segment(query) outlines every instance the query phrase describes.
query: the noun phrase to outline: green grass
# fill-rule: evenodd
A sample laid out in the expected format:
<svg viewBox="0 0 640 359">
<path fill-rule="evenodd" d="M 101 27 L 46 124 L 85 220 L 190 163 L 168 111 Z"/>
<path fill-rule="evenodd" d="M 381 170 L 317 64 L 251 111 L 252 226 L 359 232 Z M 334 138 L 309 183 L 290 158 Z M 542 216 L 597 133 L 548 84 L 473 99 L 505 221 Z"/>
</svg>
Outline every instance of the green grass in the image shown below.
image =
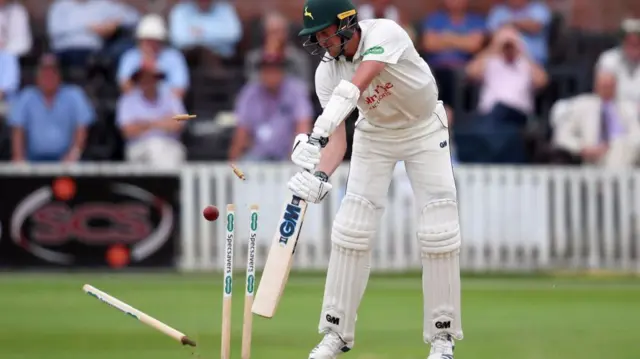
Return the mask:
<svg viewBox="0 0 640 359">
<path fill-rule="evenodd" d="M 221 298 L 221 275 L 137 274 L 133 275 L 65 274 L 1 274 L 0 279 L 0 359 L 160 359 L 191 358 L 193 352 L 159 333 L 82 293 L 81 286 L 88 282 L 186 333 L 200 343 L 197 352 L 202 359 L 219 358 Z M 611 279 L 522 277 L 510 278 L 475 277 L 463 279 L 463 322 L 466 338 L 457 345 L 456 358 L 490 359 L 505 357 L 519 359 L 599 359 L 603 358 L 636 359 L 640 357 L 640 342 L 637 338 L 640 326 L 640 281 L 635 279 Z M 344 359 L 425 359 L 428 348 L 422 341 L 422 308 L 420 279 L 415 275 L 372 277 L 359 314 L 356 347 Z M 253 359 L 304 359 L 320 338 L 316 331 L 323 287 L 323 276 L 293 274 L 275 319 L 254 318 Z M 233 358 L 239 358 L 243 300 L 243 273 L 237 273 L 234 294 Z"/>
</svg>

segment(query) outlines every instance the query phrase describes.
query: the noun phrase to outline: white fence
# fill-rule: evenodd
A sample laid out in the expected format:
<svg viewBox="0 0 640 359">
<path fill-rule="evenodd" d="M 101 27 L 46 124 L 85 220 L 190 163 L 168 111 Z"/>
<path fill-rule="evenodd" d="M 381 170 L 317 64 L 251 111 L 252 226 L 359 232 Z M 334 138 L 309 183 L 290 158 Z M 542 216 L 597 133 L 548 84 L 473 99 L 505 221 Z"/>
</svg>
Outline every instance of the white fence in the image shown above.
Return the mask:
<svg viewBox="0 0 640 359">
<path fill-rule="evenodd" d="M 455 171 L 458 188 L 463 242 L 461 264 L 466 271 L 524 271 L 554 269 L 564 270 L 601 269 L 629 272 L 640 272 L 640 247 L 638 243 L 640 203 L 640 172 L 613 173 L 594 168 L 494 167 L 475 167 L 459 166 Z M 266 255 L 266 250 L 273 235 L 284 203 L 289 194 L 285 184 L 296 169 L 288 165 L 272 164 L 242 165 L 248 181 L 239 180 L 226 164 L 191 164 L 169 173 L 181 177 L 180 231 L 182 243 L 179 264 L 184 271 L 221 270 L 224 230 L 224 209 L 227 202 L 237 205 L 236 266 L 244 266 L 245 244 L 249 229 L 249 205 L 260 205 L 258 268 L 262 268 Z M 420 269 L 418 244 L 415 237 L 415 215 L 410 186 L 400 164 L 390 189 L 389 200 L 374 246 L 373 270 L 392 271 Z M 325 269 L 329 256 L 331 224 L 343 194 L 348 168 L 344 166 L 333 176 L 334 190 L 323 203 L 309 206 L 295 257 L 295 269 Z M 0 173 L 81 174 L 125 174 L 133 176 L 163 174 L 146 168 L 117 165 L 84 165 L 75 167 L 44 166 L 40 167 L 0 166 Z M 218 222 L 210 223 L 202 219 L 201 210 L 208 204 L 216 204 L 223 212 Z"/>
<path fill-rule="evenodd" d="M 464 269 L 475 271 L 499 270 L 520 271 L 555 269 L 601 269 L 636 272 L 640 268 L 637 215 L 640 202 L 640 172 L 608 173 L 595 168 L 487 167 L 463 167 L 456 168 L 463 242 L 461 263 Z M 182 194 L 183 213 L 182 228 L 184 247 L 182 266 L 186 270 L 207 270 L 221 268 L 224 228 L 222 224 L 212 225 L 199 219 L 199 212 L 207 203 L 215 203 L 223 208 L 226 203 L 238 204 L 237 238 L 246 238 L 248 231 L 248 206 L 259 203 L 261 210 L 259 242 L 262 246 L 257 265 L 262 265 L 266 255 L 265 250 L 274 233 L 284 202 L 288 195 L 285 184 L 295 168 L 278 165 L 261 165 L 243 167 L 248 179 L 240 182 L 226 166 L 187 167 L 182 172 L 183 185 Z M 374 247 L 373 269 L 386 271 L 420 269 L 419 251 L 415 237 L 415 215 L 410 186 L 403 170 L 398 166 L 390 191 L 389 200 Z M 323 269 L 328 262 L 331 223 L 340 203 L 348 168 L 343 166 L 333 178 L 334 190 L 323 204 L 309 206 L 295 258 L 295 269 Z M 243 265 L 243 243 L 239 244 L 237 265 Z"/>
</svg>

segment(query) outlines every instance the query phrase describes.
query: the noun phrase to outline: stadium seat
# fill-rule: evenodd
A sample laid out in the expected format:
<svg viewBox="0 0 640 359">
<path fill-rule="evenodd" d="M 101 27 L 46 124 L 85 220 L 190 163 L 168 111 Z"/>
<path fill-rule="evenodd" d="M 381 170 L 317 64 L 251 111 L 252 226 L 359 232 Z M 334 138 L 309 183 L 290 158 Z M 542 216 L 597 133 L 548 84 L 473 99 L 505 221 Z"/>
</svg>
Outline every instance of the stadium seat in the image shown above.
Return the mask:
<svg viewBox="0 0 640 359">
<path fill-rule="evenodd" d="M 115 123 L 115 112 L 112 107 L 107 104 L 99 103 L 96 106 L 96 121 L 92 124 L 88 130 L 87 144 L 83 156 L 83 160 L 92 161 L 103 161 L 124 160 L 123 140 L 120 132 Z"/>
<path fill-rule="evenodd" d="M 6 124 L 6 119 L 0 116 L 0 162 L 7 161 L 11 161 L 11 128 Z"/>
</svg>

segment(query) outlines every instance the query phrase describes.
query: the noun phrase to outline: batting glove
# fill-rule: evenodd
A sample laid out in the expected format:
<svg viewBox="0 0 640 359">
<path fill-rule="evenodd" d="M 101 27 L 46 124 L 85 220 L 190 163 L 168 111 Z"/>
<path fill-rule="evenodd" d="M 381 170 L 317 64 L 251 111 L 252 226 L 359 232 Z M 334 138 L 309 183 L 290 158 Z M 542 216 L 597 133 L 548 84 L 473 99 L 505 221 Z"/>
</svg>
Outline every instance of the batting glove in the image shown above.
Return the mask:
<svg viewBox="0 0 640 359">
<path fill-rule="evenodd" d="M 310 139 L 308 135 L 304 134 L 300 134 L 295 137 L 291 158 L 292 162 L 303 169 L 309 171 L 313 171 L 320 161 L 321 153 L 320 155 L 321 145 L 309 141 Z"/>
<path fill-rule="evenodd" d="M 323 172 L 318 172 L 314 175 L 307 171 L 303 171 L 295 174 L 288 182 L 288 188 L 292 191 L 295 196 L 299 197 L 307 202 L 315 203 L 319 203 L 328 193 L 332 189 L 332 185 L 328 181 L 328 176 Z"/>
</svg>

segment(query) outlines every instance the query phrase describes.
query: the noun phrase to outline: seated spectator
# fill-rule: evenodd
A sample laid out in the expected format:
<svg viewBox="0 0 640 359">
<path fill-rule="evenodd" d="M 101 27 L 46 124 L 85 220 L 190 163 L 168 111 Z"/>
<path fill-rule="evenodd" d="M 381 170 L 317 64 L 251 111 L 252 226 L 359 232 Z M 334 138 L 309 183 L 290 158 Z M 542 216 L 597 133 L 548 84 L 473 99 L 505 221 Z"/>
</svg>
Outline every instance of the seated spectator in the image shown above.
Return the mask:
<svg viewBox="0 0 640 359">
<path fill-rule="evenodd" d="M 13 98 L 19 87 L 20 83 L 20 66 L 17 57 L 0 49 L 0 120 L 7 112 L 9 103 Z"/>
<path fill-rule="evenodd" d="M 497 33 L 489 48 L 480 54 L 470 62 L 466 68 L 467 75 L 473 80 L 481 83 L 481 88 L 479 108 L 481 113 L 490 113 L 499 104 L 506 106 L 527 115 L 532 114 L 534 109 L 534 96 L 536 91 L 545 87 L 548 81 L 548 77 L 543 67 L 536 63 L 527 52 L 527 48 L 516 31 L 510 28 L 506 28 Z"/>
<path fill-rule="evenodd" d="M 289 39 L 289 21 L 281 14 L 272 12 L 264 16 L 264 30 L 265 38 L 263 46 L 252 50 L 246 55 L 245 66 L 246 75 L 249 80 L 258 80 L 260 75 L 259 64 L 265 54 L 284 58 L 287 63 L 287 73 L 300 79 L 306 82 L 310 89 L 313 81 L 313 73 L 308 55 L 302 50 L 292 44 Z"/>
<path fill-rule="evenodd" d="M 4 51 L 18 57 L 23 57 L 31 50 L 33 41 L 31 32 L 29 15 L 23 5 L 17 1 L 13 0 L 0 0 L 0 50 Z"/>
<path fill-rule="evenodd" d="M 40 60 L 37 72 L 36 85 L 25 88 L 19 94 L 16 100 L 12 105 L 8 124 L 13 128 L 12 138 L 13 160 L 17 162 L 27 161 L 34 162 L 74 162 L 80 160 L 84 149 L 87 132 L 87 128 L 95 119 L 94 109 L 82 89 L 74 85 L 67 85 L 61 82 L 60 70 L 55 55 L 46 53 Z"/>
<path fill-rule="evenodd" d="M 540 64 L 546 64 L 548 57 L 548 46 L 547 42 L 548 28 L 551 21 L 552 15 L 549 8 L 543 1 L 537 0 L 508 0 L 503 4 L 498 4 L 491 10 L 487 21 L 489 30 L 495 33 L 496 31 L 505 26 L 510 26 L 515 27 L 523 38 L 528 51 L 533 59 Z"/>
<path fill-rule="evenodd" d="M 496 34 L 489 48 L 480 54 L 468 64 L 466 71 L 468 76 L 481 84 L 479 109 L 480 118 L 476 119 L 478 133 L 496 132 L 490 135 L 503 136 L 502 138 L 494 138 L 488 141 L 494 148 L 495 152 L 488 151 L 487 155 L 493 155 L 507 162 L 520 163 L 525 161 L 524 148 L 520 144 L 508 151 L 503 151 L 497 147 L 503 145 L 502 141 L 517 141 L 515 135 L 519 139 L 529 117 L 534 111 L 534 98 L 536 90 L 544 88 L 548 81 L 548 77 L 544 69 L 529 57 L 524 44 L 517 31 L 512 28 L 504 28 Z M 463 144 L 458 142 L 460 152 Z"/>
<path fill-rule="evenodd" d="M 128 50 L 136 46 L 134 33 L 139 20 L 140 20 L 140 15 L 137 9 L 123 0 L 109 0 L 110 4 L 105 10 L 110 12 L 109 18 L 112 19 L 109 26 L 103 37 L 103 49 L 98 55 L 103 62 L 108 62 L 117 66 L 122 55 Z"/>
<path fill-rule="evenodd" d="M 426 55 L 426 59 L 439 85 L 440 98 L 450 110 L 457 92 L 457 79 L 456 74 L 459 70 L 463 71 L 464 67 L 476 52 L 482 49 L 485 38 L 485 20 L 479 15 L 468 12 L 468 0 L 444 0 L 444 9 L 431 15 L 423 22 L 422 31 L 422 48 Z"/>
<path fill-rule="evenodd" d="M 217 0 L 184 0 L 174 6 L 169 15 L 170 38 L 172 45 L 186 53 L 190 64 L 196 66 L 200 63 L 213 63 L 218 62 L 219 58 L 230 59 L 236 54 L 236 48 L 242 37 L 242 25 L 236 12 L 235 6 L 227 1 Z M 217 59 L 209 55 L 214 55 Z"/>
<path fill-rule="evenodd" d="M 624 21 L 621 27 L 624 34 L 622 44 L 618 47 L 609 50 L 601 54 L 596 67 L 598 71 L 606 71 L 616 75 L 617 81 L 617 95 L 623 99 L 635 102 L 640 110 L 640 19 L 630 19 Z"/>
<path fill-rule="evenodd" d="M 108 0 L 56 0 L 50 7 L 48 15 L 48 32 L 51 46 L 63 67 L 85 67 L 92 56 L 104 48 L 104 42 L 115 34 L 119 28 L 133 26 L 137 20 L 137 13 L 133 12 L 132 8 L 116 1 Z"/>
<path fill-rule="evenodd" d="M 179 139 L 183 126 L 182 122 L 177 121 L 172 118 L 185 112 L 182 101 L 178 98 L 165 86 L 159 85 L 166 75 L 152 67 L 145 66 L 136 71 L 132 77 L 134 87 L 120 98 L 117 107 L 117 123 L 121 130 L 126 141 L 125 156 L 127 161 L 146 164 L 158 167 L 174 167 L 182 163 L 185 159 L 185 150 Z"/>
<path fill-rule="evenodd" d="M 401 25 L 407 32 L 414 43 L 416 39 L 416 34 L 413 26 L 405 21 L 401 13 L 393 3 L 393 0 L 367 0 L 357 8 L 358 20 L 378 19 L 383 18 L 392 20 Z"/>
<path fill-rule="evenodd" d="M 616 99 L 616 77 L 608 72 L 599 72 L 596 76 L 594 87 L 595 93 L 580 95 L 571 100 L 566 114 L 558 123 L 554 133 L 553 144 L 556 149 L 562 151 L 569 161 L 557 161 L 557 155 L 554 162 L 579 162 L 609 167 L 616 167 L 627 168 L 637 165 L 640 153 L 640 125 L 637 106 L 632 102 L 621 99 Z"/>
<path fill-rule="evenodd" d="M 311 129 L 313 112 L 312 105 L 303 82 L 296 78 L 286 75 L 284 59 L 272 57 L 264 57 L 260 64 L 261 71 L 260 80 L 249 82 L 240 92 L 236 107 L 237 126 L 232 141 L 229 154 L 229 160 L 252 160 L 256 161 L 265 160 L 279 161 L 288 159 L 290 155 L 294 138 L 298 133 L 309 133 Z"/>
<path fill-rule="evenodd" d="M 164 21 L 160 15 L 154 14 L 150 14 L 143 17 L 138 26 L 136 32 L 138 43 L 137 47 L 129 50 L 123 55 L 119 65 L 117 79 L 122 91 L 127 92 L 133 88 L 132 76 L 140 67 L 151 68 L 156 68 L 166 75 L 165 83 L 179 98 L 183 98 L 187 90 L 189 83 L 189 73 L 186 61 L 182 53 L 176 49 L 169 46 L 165 43 L 167 32 Z"/>
</svg>

